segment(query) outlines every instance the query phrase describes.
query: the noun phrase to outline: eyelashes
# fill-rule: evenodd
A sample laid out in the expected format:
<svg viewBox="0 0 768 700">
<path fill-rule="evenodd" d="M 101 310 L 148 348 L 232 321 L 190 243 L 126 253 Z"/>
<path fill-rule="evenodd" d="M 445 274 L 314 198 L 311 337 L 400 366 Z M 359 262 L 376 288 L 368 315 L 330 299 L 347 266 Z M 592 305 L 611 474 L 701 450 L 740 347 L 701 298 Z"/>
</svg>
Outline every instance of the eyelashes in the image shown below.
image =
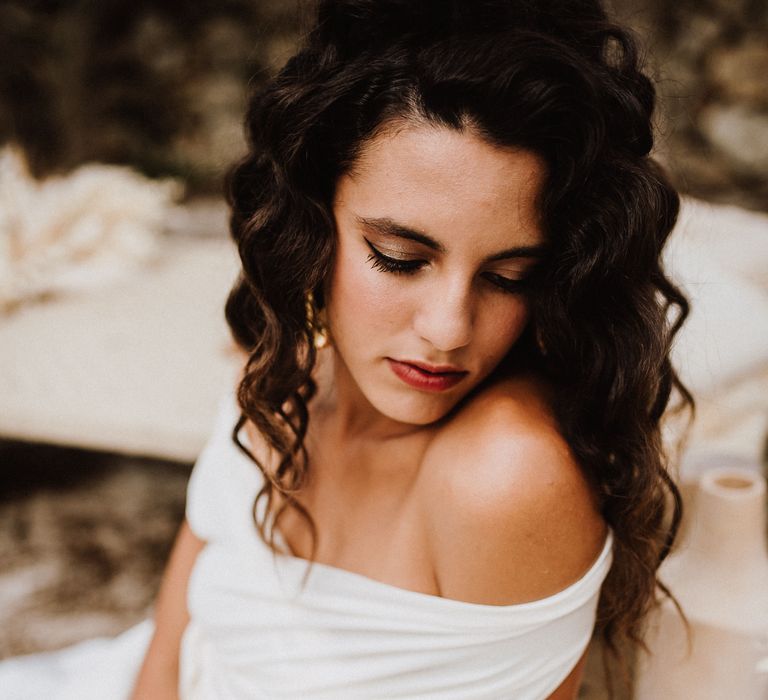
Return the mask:
<svg viewBox="0 0 768 700">
<path fill-rule="evenodd" d="M 503 291 L 512 294 L 522 293 L 530 287 L 528 280 L 522 279 L 510 279 L 494 273 L 490 273 L 485 273 L 485 278 L 489 280 Z"/>
<path fill-rule="evenodd" d="M 399 260 L 385 255 L 376 249 L 370 242 L 365 239 L 372 253 L 367 257 L 367 262 L 370 262 L 372 268 L 383 272 L 400 273 L 414 273 L 424 265 L 426 261 L 418 260 Z"/>
<path fill-rule="evenodd" d="M 367 259 L 373 269 L 383 272 L 399 274 L 414 274 L 427 263 L 423 260 L 400 260 L 383 254 L 364 238 L 371 252 Z M 514 294 L 520 293 L 527 289 L 529 285 L 527 280 L 516 280 L 510 279 L 496 273 L 487 272 L 482 275 L 500 290 L 507 293 Z"/>
</svg>

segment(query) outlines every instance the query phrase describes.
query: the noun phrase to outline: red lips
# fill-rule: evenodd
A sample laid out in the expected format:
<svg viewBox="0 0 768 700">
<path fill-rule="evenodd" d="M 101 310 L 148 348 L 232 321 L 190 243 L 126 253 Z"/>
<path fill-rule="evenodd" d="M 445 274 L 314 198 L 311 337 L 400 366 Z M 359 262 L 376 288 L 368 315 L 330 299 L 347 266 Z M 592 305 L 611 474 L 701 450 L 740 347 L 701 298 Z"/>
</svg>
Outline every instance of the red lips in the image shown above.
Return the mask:
<svg viewBox="0 0 768 700">
<path fill-rule="evenodd" d="M 408 385 L 421 390 L 439 392 L 451 388 L 461 381 L 469 372 L 450 365 L 434 365 L 418 361 L 400 361 L 387 358 L 390 367 L 395 375 Z"/>
</svg>

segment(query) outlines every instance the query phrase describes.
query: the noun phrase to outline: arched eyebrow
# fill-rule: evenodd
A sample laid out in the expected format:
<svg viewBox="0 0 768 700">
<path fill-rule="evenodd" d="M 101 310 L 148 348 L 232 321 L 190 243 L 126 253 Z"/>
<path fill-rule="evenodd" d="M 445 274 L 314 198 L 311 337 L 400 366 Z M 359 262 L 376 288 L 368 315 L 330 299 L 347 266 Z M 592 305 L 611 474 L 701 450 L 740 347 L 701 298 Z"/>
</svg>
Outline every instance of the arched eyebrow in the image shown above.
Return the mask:
<svg viewBox="0 0 768 700">
<path fill-rule="evenodd" d="M 446 249 L 442 244 L 425 233 L 398 223 L 388 217 L 380 218 L 368 218 L 359 216 L 355 219 L 363 227 L 379 234 L 397 237 L 419 243 L 439 253 L 445 253 Z M 503 250 L 488 257 L 484 262 L 492 262 L 514 258 L 543 258 L 547 251 L 546 245 L 542 244 L 517 246 Z"/>
</svg>

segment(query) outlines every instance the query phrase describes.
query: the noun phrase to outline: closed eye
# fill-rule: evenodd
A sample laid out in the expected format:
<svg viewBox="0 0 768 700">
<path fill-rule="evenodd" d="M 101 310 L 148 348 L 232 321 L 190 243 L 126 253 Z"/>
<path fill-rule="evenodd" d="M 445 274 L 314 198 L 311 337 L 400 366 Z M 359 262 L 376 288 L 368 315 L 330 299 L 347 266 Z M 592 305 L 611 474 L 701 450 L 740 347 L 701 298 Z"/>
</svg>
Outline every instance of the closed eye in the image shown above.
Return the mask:
<svg viewBox="0 0 768 700">
<path fill-rule="evenodd" d="M 520 293 L 526 290 L 529 285 L 528 280 L 524 279 L 513 279 L 502 276 L 497 273 L 488 272 L 484 273 L 484 277 L 501 289 L 502 291 L 514 294 Z"/>
<path fill-rule="evenodd" d="M 427 261 L 422 259 L 402 260 L 384 254 L 375 247 L 371 242 L 364 238 L 371 252 L 367 259 L 371 264 L 372 268 L 385 272 L 400 274 L 413 274 L 426 265 Z M 528 286 L 528 281 L 524 279 L 514 279 L 492 272 L 485 272 L 482 276 L 494 285 L 502 292 L 516 294 L 523 292 Z"/>
<path fill-rule="evenodd" d="M 371 252 L 366 261 L 371 262 L 373 268 L 385 272 L 411 274 L 417 271 L 426 264 L 427 261 L 418 259 L 414 260 L 402 260 L 385 255 L 371 244 L 368 240 L 364 238 Z"/>
</svg>

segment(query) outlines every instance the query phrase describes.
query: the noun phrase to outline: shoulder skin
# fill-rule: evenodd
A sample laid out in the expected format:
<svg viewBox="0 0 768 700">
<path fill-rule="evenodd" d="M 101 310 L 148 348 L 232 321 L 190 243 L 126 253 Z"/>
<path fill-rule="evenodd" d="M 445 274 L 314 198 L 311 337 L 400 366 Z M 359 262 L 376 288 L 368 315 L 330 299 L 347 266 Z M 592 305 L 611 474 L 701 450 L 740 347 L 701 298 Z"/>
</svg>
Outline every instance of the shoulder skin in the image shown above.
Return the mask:
<svg viewBox="0 0 768 700">
<path fill-rule="evenodd" d="M 489 605 L 511 605 L 551 596 L 578 580 L 598 558 L 608 533 L 587 481 L 555 425 L 540 385 L 530 378 L 515 378 L 486 389 L 470 400 L 432 442 L 423 461 L 422 505 L 436 578 L 442 597 Z"/>
</svg>

